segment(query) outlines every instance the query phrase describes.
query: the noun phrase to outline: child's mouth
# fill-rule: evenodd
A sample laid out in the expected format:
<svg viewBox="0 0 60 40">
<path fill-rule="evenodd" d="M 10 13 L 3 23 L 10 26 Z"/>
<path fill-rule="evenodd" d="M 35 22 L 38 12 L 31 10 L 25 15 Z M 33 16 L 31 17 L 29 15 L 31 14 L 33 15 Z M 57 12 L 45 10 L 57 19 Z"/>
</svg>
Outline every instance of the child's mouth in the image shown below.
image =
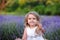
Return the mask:
<svg viewBox="0 0 60 40">
<path fill-rule="evenodd" d="M 31 22 L 29 23 L 33 23 L 35 22 Z"/>
</svg>

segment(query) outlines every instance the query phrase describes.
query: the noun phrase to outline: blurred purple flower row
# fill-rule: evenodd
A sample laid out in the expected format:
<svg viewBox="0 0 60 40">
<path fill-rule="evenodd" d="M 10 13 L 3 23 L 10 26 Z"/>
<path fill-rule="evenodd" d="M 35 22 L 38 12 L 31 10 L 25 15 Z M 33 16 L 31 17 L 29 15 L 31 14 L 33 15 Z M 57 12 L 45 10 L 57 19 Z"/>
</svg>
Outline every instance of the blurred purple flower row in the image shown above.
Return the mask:
<svg viewBox="0 0 60 40">
<path fill-rule="evenodd" d="M 40 19 L 42 20 L 40 20 L 43 26 L 43 27 L 46 31 L 46 33 L 56 31 L 54 30 L 60 29 L 60 16 L 40 16 Z M 17 24 L 17 28 L 19 26 L 23 27 L 24 25 L 24 16 L 18 16 L 6 15 L 0 15 L 0 25 L 4 23 L 6 24 L 15 22 Z"/>
</svg>

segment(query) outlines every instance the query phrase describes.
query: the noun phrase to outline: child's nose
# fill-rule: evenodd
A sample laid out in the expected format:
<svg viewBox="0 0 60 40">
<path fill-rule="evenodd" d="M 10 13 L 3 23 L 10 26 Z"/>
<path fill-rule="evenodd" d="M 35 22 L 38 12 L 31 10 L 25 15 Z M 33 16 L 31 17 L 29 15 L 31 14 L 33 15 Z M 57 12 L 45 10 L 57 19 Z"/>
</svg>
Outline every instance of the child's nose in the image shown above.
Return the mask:
<svg viewBox="0 0 60 40">
<path fill-rule="evenodd" d="M 31 19 L 32 22 L 34 19 Z"/>
</svg>

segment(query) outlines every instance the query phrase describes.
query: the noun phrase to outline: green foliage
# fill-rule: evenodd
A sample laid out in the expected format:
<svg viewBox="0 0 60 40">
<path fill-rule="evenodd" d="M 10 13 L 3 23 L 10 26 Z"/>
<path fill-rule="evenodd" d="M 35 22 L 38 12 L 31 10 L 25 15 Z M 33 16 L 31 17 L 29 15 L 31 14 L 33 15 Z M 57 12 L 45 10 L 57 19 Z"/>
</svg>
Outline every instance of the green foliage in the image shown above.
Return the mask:
<svg viewBox="0 0 60 40">
<path fill-rule="evenodd" d="M 34 10 L 38 12 L 41 16 L 42 13 L 43 15 L 44 13 L 45 6 L 44 5 L 41 5 L 34 7 Z"/>
<path fill-rule="evenodd" d="M 29 13 L 30 9 L 26 7 L 27 8 L 20 8 L 20 7 L 16 10 L 15 11 L 16 14 L 14 15 L 25 15 L 28 11 Z"/>
<path fill-rule="evenodd" d="M 16 25 L 16 23 L 11 23 L 5 24 L 5 23 L 1 25 L 2 31 L 1 40 L 13 40 L 17 37 L 21 37 L 21 33 L 17 30 Z M 20 29 L 19 27 L 18 29 Z"/>
<path fill-rule="evenodd" d="M 6 12 L 9 12 L 12 14 L 11 12 L 13 12 L 13 14 L 14 14 L 17 15 L 15 14 L 19 15 L 23 15 L 32 10 L 36 11 L 41 15 L 60 15 L 60 1 L 54 0 L 44 0 L 46 1 L 39 0 L 35 1 L 37 0 L 14 0 L 14 4 L 13 2 L 10 6 L 10 3 L 5 9 Z M 12 1 L 11 0 L 11 2 L 12 2 Z M 9 14 L 10 13 L 8 13 L 8 14 Z"/>
<path fill-rule="evenodd" d="M 5 11 L 10 12 L 11 12 L 15 11 L 18 7 L 19 6 L 18 3 L 14 3 L 13 5 L 9 6 L 6 8 L 5 7 Z"/>
<path fill-rule="evenodd" d="M 55 15 L 60 15 L 60 3 L 58 4 L 59 3 L 54 4 L 56 5 L 56 11 Z"/>
<path fill-rule="evenodd" d="M 50 12 L 50 15 L 54 15 L 56 12 L 56 6 L 54 5 L 49 5 L 45 7 L 44 13 L 47 15 L 49 15 Z"/>
<path fill-rule="evenodd" d="M 60 29 L 57 30 L 51 33 L 45 34 L 45 37 L 49 40 L 60 40 Z"/>
<path fill-rule="evenodd" d="M 26 4 L 26 0 L 18 0 L 19 5 L 22 6 Z"/>
</svg>

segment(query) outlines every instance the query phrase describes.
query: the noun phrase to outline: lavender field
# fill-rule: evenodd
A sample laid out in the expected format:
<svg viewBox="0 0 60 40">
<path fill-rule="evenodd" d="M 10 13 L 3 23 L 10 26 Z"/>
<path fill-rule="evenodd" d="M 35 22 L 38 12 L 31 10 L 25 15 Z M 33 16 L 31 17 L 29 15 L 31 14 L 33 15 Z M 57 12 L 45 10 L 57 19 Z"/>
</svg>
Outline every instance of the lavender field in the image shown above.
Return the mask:
<svg viewBox="0 0 60 40">
<path fill-rule="evenodd" d="M 17 37 L 23 38 L 22 37 L 22 36 L 24 29 L 24 16 L 19 16 L 5 15 L 0 15 L 0 40 L 13 40 Z M 46 30 L 45 35 L 46 36 L 43 36 L 49 40 L 60 40 L 60 16 L 40 16 L 40 19 L 42 20 L 40 20 L 42 24 L 44 29 Z"/>
</svg>

